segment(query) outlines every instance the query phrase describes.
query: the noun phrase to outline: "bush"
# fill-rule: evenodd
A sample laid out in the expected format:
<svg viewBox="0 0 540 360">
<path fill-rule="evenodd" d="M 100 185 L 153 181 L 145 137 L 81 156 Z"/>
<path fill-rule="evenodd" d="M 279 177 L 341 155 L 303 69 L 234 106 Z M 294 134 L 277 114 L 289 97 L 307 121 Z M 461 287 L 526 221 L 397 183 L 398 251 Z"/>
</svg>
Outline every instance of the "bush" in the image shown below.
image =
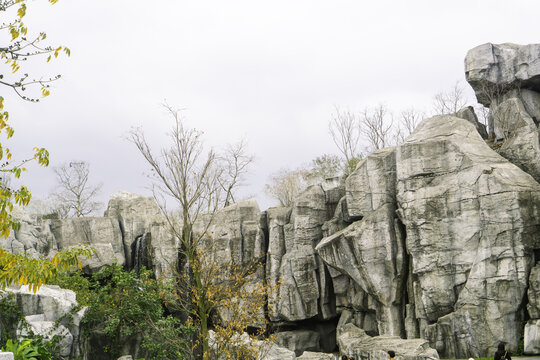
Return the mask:
<svg viewBox="0 0 540 360">
<path fill-rule="evenodd" d="M 91 349 L 90 356 L 94 350 L 96 358 L 100 352 L 108 353 L 110 357 L 117 357 L 121 355 L 126 345 L 140 343 L 147 360 L 158 359 L 186 359 L 191 350 L 187 339 L 193 331 L 189 326 L 182 325 L 179 319 L 165 315 L 160 295 L 161 288 L 158 282 L 152 278 L 152 272 L 142 268 L 137 275 L 135 271 L 127 272 L 119 265 L 115 264 L 104 268 L 89 279 L 79 272 L 59 279 L 58 285 L 76 291 L 78 303 L 89 307 L 82 321 L 82 325 L 84 334 L 94 340 L 93 344 L 99 344 L 100 349 Z"/>
</svg>

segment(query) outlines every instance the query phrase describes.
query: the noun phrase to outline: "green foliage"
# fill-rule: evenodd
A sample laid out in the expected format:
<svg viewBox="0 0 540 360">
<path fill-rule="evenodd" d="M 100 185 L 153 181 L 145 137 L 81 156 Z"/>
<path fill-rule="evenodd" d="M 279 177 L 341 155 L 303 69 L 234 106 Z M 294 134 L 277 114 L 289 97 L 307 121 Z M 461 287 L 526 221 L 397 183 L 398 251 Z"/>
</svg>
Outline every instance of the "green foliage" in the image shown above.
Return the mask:
<svg viewBox="0 0 540 360">
<path fill-rule="evenodd" d="M 51 259 L 38 259 L 32 258 L 23 254 L 13 254 L 0 248 L 0 288 L 4 288 L 14 283 L 17 285 L 29 285 L 34 292 L 42 285 L 50 282 L 60 273 L 71 269 L 76 266 L 81 267 L 79 257 L 91 257 L 93 250 L 86 245 L 81 245 L 71 248 L 65 249 L 59 252 Z"/>
<path fill-rule="evenodd" d="M 16 301 L 14 293 L 4 293 L 2 298 L 0 300 L 0 336 L 0 343 L 3 345 L 7 343 L 8 339 L 12 339 L 16 337 L 16 332 L 17 326 L 23 318 L 22 313 Z"/>
<path fill-rule="evenodd" d="M 362 154 L 358 154 L 358 155 L 349 160 L 349 162 L 344 165 L 345 169 L 344 170 L 345 174 L 348 175 L 355 171 L 356 167 L 358 164 L 363 158 Z"/>
<path fill-rule="evenodd" d="M 329 178 L 337 176 L 341 173 L 342 169 L 342 161 L 340 157 L 336 155 L 325 154 L 316 158 L 311 162 L 310 167 L 306 174 L 307 179 L 312 181 L 319 182 Z"/>
<path fill-rule="evenodd" d="M 78 305 L 78 308 L 90 305 L 92 297 L 94 296 L 93 287 L 91 279 L 87 276 L 80 270 L 71 273 L 67 272 L 61 273 L 49 284 L 57 285 L 64 289 L 69 289 L 75 292 Z"/>
<path fill-rule="evenodd" d="M 135 339 L 142 338 L 142 344 L 147 360 L 158 359 L 185 359 L 190 351 L 190 347 L 187 338 L 194 331 L 191 327 L 181 324 L 180 320 L 171 316 L 165 316 L 161 298 L 163 290 L 158 282 L 151 277 L 151 271 L 141 269 L 138 275 L 133 271 L 127 272 L 118 264 L 103 268 L 100 272 L 93 274 L 91 279 L 85 277 L 79 272 L 69 275 L 59 276 L 56 281 L 58 285 L 76 291 L 78 303 L 90 306 L 89 307 L 82 322 L 83 330 L 89 337 L 95 336 L 106 339 L 107 343 L 104 350 L 114 356 L 119 356 L 125 344 Z"/>
<path fill-rule="evenodd" d="M 39 353 L 36 346 L 32 344 L 32 340 L 24 340 L 20 343 L 11 339 L 9 339 L 6 344 L 2 349 L 3 352 L 13 352 L 15 360 L 39 360 Z"/>
</svg>

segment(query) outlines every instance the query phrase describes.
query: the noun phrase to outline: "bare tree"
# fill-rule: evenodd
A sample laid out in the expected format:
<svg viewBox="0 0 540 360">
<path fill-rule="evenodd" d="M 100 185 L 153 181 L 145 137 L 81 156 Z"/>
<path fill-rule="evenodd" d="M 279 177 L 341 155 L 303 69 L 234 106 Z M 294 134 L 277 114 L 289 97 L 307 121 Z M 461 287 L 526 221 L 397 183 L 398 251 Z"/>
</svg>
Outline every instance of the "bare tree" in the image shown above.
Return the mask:
<svg viewBox="0 0 540 360">
<path fill-rule="evenodd" d="M 424 113 L 419 111 L 414 108 L 410 108 L 401 112 L 397 126 L 395 134 L 395 141 L 394 141 L 396 145 L 403 143 L 406 138 L 411 134 L 418 125 L 425 115 Z"/>
<path fill-rule="evenodd" d="M 293 205 L 294 200 L 298 194 L 306 188 L 307 184 L 305 171 L 300 169 L 294 170 L 282 169 L 270 177 L 270 183 L 265 186 L 265 192 L 274 199 L 279 201 L 280 205 L 283 206 L 289 207 Z"/>
<path fill-rule="evenodd" d="M 333 141 L 343 156 L 345 164 L 349 164 L 353 159 L 359 156 L 360 136 L 358 125 L 358 120 L 356 115 L 348 110 L 346 111 L 341 111 L 336 105 L 335 111 L 329 124 L 329 130 Z"/>
<path fill-rule="evenodd" d="M 392 115 L 388 109 L 383 103 L 372 109 L 366 108 L 362 113 L 361 119 L 359 123 L 359 132 L 365 137 L 368 142 L 369 146 L 368 150 L 376 150 L 392 145 L 392 135 L 394 122 Z"/>
<path fill-rule="evenodd" d="M 174 277 L 170 294 L 175 307 L 182 309 L 198 328 L 198 338 L 194 345 L 205 360 L 214 359 L 209 341 L 210 318 L 217 308 L 242 296 L 241 292 L 247 289 L 243 286 L 256 269 L 251 267 L 247 270 L 233 263 L 226 263 L 217 254 L 215 239 L 210 238 L 208 230 L 214 219 L 215 214 L 222 204 L 223 195 L 233 202 L 233 191 L 240 182 L 245 170 L 251 161 L 251 157 L 245 155 L 245 143 L 243 142 L 229 148 L 225 163 L 231 165 L 230 174 L 228 168 L 220 166 L 220 160 L 213 150 L 204 151 L 201 131 L 185 127 L 181 112 L 166 105 L 167 110 L 174 120 L 172 130 L 169 135 L 171 143 L 170 147 L 162 149 L 159 156 L 154 155 L 142 131 L 138 129 L 132 131 L 129 137 L 152 169 L 154 195 L 163 213 L 172 234 L 180 243 L 179 255 L 185 260 L 185 264 L 172 269 Z M 251 311 L 263 310 L 259 296 L 265 296 L 266 288 L 262 287 L 246 295 L 246 306 L 242 308 Z M 230 325 L 224 327 L 236 331 L 245 331 L 248 325 L 243 317 L 238 315 Z M 180 216 L 176 218 L 175 213 L 166 209 L 165 197 L 172 197 L 179 206 Z M 219 333 L 220 325 L 214 322 L 214 330 Z"/>
<path fill-rule="evenodd" d="M 88 215 L 100 209 L 103 204 L 95 200 L 101 189 L 102 184 L 94 185 L 89 184 L 90 167 L 89 163 L 84 161 L 73 161 L 54 168 L 57 180 L 57 189 L 51 195 L 52 199 L 59 205 L 62 210 L 58 215 L 68 217 L 72 216 L 79 217 Z"/>
<path fill-rule="evenodd" d="M 451 89 L 445 92 L 440 92 L 435 95 L 433 99 L 433 110 L 435 115 L 442 115 L 447 114 L 454 115 L 461 109 L 467 105 L 468 100 L 465 94 L 464 89 L 458 80 Z"/>
<path fill-rule="evenodd" d="M 242 185 L 246 174 L 250 166 L 254 160 L 254 156 L 247 154 L 247 143 L 245 139 L 243 139 L 232 145 L 227 146 L 224 153 L 220 158 L 222 171 L 218 177 L 219 184 L 224 193 L 224 206 L 229 206 L 230 204 L 235 202 L 235 190 Z"/>
</svg>

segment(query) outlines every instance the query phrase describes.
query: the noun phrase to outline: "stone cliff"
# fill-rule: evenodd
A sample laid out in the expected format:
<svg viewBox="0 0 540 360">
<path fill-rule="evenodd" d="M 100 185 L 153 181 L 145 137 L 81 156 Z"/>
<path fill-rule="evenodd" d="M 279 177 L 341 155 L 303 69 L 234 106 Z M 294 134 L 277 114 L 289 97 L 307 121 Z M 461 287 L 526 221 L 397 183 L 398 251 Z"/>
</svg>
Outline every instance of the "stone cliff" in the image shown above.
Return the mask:
<svg viewBox="0 0 540 360">
<path fill-rule="evenodd" d="M 468 108 L 454 116 L 448 115 L 425 119 L 402 145 L 376 151 L 363 159 L 349 176 L 331 179 L 310 187 L 298 196 L 291 208 L 272 208 L 262 212 L 254 201 L 233 204 L 217 213 L 207 231 L 223 261 L 245 262 L 254 259 L 264 259 L 265 265 L 257 280 L 279 285 L 268 294 L 269 317 L 279 342 L 299 356 L 306 350 L 305 358 L 318 358 L 312 352 L 332 352 L 338 348 L 349 356 L 383 358 L 387 349 L 401 349 L 403 358 L 410 359 L 445 357 L 465 358 L 491 355 L 499 342 L 505 342 L 511 351 L 516 351 L 523 339 L 526 353 L 540 354 L 540 235 L 540 153 L 539 138 L 540 100 L 540 45 L 486 44 L 469 51 L 466 60 L 466 75 L 480 102 L 490 107 L 490 124 L 488 133 Z M 91 245 L 98 255 L 85 264 L 85 271 L 94 271 L 114 260 L 130 269 L 146 265 L 158 275 L 166 275 L 178 262 L 178 242 L 167 232 L 167 224 L 153 200 L 134 194 L 120 193 L 113 196 L 104 217 L 61 220 L 43 220 L 21 214 L 23 227 L 0 245 L 12 251 L 47 255 L 59 249 L 81 243 Z"/>
</svg>

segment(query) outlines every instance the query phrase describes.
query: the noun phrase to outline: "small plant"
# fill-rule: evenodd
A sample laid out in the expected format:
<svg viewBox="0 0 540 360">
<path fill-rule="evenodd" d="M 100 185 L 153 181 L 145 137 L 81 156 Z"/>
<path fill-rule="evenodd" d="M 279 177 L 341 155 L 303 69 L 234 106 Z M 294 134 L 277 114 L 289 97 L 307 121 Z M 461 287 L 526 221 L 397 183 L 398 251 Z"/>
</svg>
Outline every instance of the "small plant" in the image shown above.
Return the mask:
<svg viewBox="0 0 540 360">
<path fill-rule="evenodd" d="M 20 343 L 11 339 L 9 339 L 6 344 L 2 349 L 3 352 L 13 352 L 15 360 L 39 360 L 39 353 L 36 346 L 32 344 L 32 340 L 24 340 Z"/>
</svg>

